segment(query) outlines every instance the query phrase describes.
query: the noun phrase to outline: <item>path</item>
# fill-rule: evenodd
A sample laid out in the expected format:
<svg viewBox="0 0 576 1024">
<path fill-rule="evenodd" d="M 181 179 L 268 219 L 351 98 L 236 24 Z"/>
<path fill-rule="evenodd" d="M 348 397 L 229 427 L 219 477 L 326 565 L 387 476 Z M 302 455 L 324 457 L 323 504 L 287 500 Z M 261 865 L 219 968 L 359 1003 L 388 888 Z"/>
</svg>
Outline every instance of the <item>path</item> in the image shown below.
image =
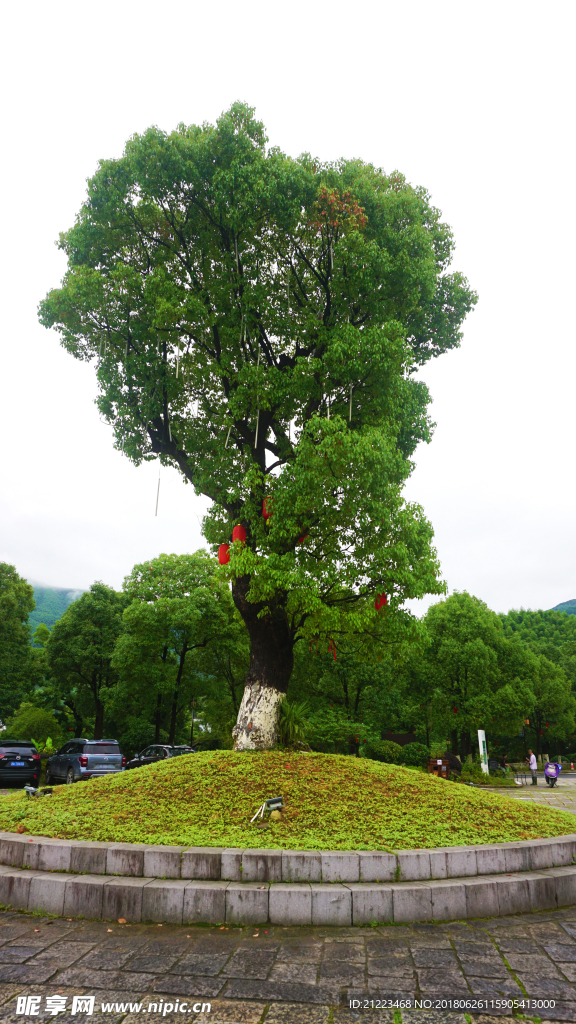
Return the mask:
<svg viewBox="0 0 576 1024">
<path fill-rule="evenodd" d="M 196 999 L 212 1004 L 210 1013 L 198 1014 L 204 1024 L 355 1024 L 362 1017 L 377 1024 L 466 1024 L 465 1012 L 480 1013 L 479 1024 L 489 1024 L 490 1018 L 513 1013 L 505 1003 L 513 998 L 525 1002 L 516 1012 L 529 1017 L 576 1022 L 576 913 L 576 909 L 464 923 L 380 927 L 365 929 L 212 928 L 141 925 L 39 918 L 14 912 L 0 912 L 0 1020 L 3 1024 L 55 1020 L 63 1024 L 160 1024 L 183 1024 Z M 427 1010 L 350 1009 L 349 1000 L 412 1000 L 466 1000 L 466 1006 L 450 1014 Z M 18 996 L 40 996 L 39 1016 L 16 1014 Z M 73 995 L 95 995 L 95 1014 L 71 1013 Z M 54 1016 L 46 1012 L 46 998 L 58 996 L 66 1011 Z M 102 1011 L 102 1003 L 143 1004 L 140 1013 L 127 1007 Z M 482 1012 L 473 1001 L 481 998 L 494 1003 Z M 548 1001 L 547 1009 L 526 1003 L 527 999 Z M 176 1003 L 187 1003 L 184 1013 L 176 1010 Z"/>
</svg>

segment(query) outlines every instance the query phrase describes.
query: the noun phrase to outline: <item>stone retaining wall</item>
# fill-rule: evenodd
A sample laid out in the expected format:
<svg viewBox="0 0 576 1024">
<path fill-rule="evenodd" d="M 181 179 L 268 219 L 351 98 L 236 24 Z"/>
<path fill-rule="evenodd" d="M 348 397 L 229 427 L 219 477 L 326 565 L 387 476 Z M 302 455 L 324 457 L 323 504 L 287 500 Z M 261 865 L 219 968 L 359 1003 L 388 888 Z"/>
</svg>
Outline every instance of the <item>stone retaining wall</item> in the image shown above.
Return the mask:
<svg viewBox="0 0 576 1024">
<path fill-rule="evenodd" d="M 351 883 L 421 881 L 503 874 L 568 866 L 576 863 L 576 834 L 555 838 L 487 845 L 451 847 L 390 853 L 379 851 L 324 851 L 163 846 L 54 839 L 0 832 L 0 864 L 21 868 L 82 874 L 175 879 L 240 882 Z"/>
<path fill-rule="evenodd" d="M 128 876 L 78 875 L 1 866 L 0 871 L 0 904 L 6 907 L 57 916 L 179 924 L 317 926 L 358 926 L 456 920 L 471 918 L 502 916 L 524 912 L 543 911 L 576 904 L 576 866 L 571 866 L 528 872 L 400 883 L 252 883 L 215 880 L 163 879 Z"/>
</svg>

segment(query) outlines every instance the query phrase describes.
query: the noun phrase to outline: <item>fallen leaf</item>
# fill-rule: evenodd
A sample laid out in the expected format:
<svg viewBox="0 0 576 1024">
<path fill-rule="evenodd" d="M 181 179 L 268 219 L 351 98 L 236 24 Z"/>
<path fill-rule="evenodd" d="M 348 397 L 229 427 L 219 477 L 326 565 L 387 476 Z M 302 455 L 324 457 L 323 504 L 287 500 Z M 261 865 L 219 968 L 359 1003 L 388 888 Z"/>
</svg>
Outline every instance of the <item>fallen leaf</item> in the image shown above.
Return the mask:
<svg viewBox="0 0 576 1024">
<path fill-rule="evenodd" d="M 119 924 L 127 924 L 126 919 L 122 918 L 119 918 L 118 921 Z"/>
</svg>

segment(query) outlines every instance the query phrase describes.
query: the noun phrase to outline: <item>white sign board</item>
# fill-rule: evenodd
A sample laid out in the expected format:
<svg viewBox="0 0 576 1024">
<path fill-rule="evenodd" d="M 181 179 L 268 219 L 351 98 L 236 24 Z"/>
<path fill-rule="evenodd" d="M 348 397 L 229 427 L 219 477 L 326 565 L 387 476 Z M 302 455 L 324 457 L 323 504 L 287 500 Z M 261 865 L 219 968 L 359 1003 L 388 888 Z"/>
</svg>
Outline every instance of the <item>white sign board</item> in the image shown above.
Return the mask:
<svg viewBox="0 0 576 1024">
<path fill-rule="evenodd" d="M 478 729 L 478 738 L 480 757 L 482 769 L 484 773 L 488 774 L 488 762 L 485 732 L 486 731 Z"/>
</svg>

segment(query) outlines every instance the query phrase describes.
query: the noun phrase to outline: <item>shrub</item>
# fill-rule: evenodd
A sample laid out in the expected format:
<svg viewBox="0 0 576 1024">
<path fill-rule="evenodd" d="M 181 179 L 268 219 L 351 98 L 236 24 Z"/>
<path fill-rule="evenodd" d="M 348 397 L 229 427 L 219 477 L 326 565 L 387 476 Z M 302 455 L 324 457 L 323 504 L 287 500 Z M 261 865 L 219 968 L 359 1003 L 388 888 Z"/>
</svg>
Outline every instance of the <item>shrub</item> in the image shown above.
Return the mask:
<svg viewBox="0 0 576 1024">
<path fill-rule="evenodd" d="M 403 758 L 403 748 L 398 744 L 392 741 L 386 740 L 377 740 L 375 741 L 369 741 L 362 747 L 362 756 L 368 757 L 375 760 L 387 763 L 401 764 Z"/>
<path fill-rule="evenodd" d="M 285 698 L 280 705 L 280 709 L 278 725 L 278 733 L 279 741 L 282 746 L 289 746 L 305 742 L 309 728 L 310 712 L 310 705 L 306 702 L 290 702 Z"/>
<path fill-rule="evenodd" d="M 52 738 L 54 747 L 58 746 L 62 739 L 62 732 L 60 726 L 51 712 L 43 708 L 27 703 L 22 703 L 12 718 L 6 722 L 7 729 L 2 738 L 10 738 L 16 740 L 30 740 L 34 738 L 43 749 L 48 737 Z"/>
<path fill-rule="evenodd" d="M 426 767 L 430 752 L 429 748 L 425 744 L 418 742 L 414 742 L 402 746 L 402 761 L 408 766 Z"/>
</svg>

